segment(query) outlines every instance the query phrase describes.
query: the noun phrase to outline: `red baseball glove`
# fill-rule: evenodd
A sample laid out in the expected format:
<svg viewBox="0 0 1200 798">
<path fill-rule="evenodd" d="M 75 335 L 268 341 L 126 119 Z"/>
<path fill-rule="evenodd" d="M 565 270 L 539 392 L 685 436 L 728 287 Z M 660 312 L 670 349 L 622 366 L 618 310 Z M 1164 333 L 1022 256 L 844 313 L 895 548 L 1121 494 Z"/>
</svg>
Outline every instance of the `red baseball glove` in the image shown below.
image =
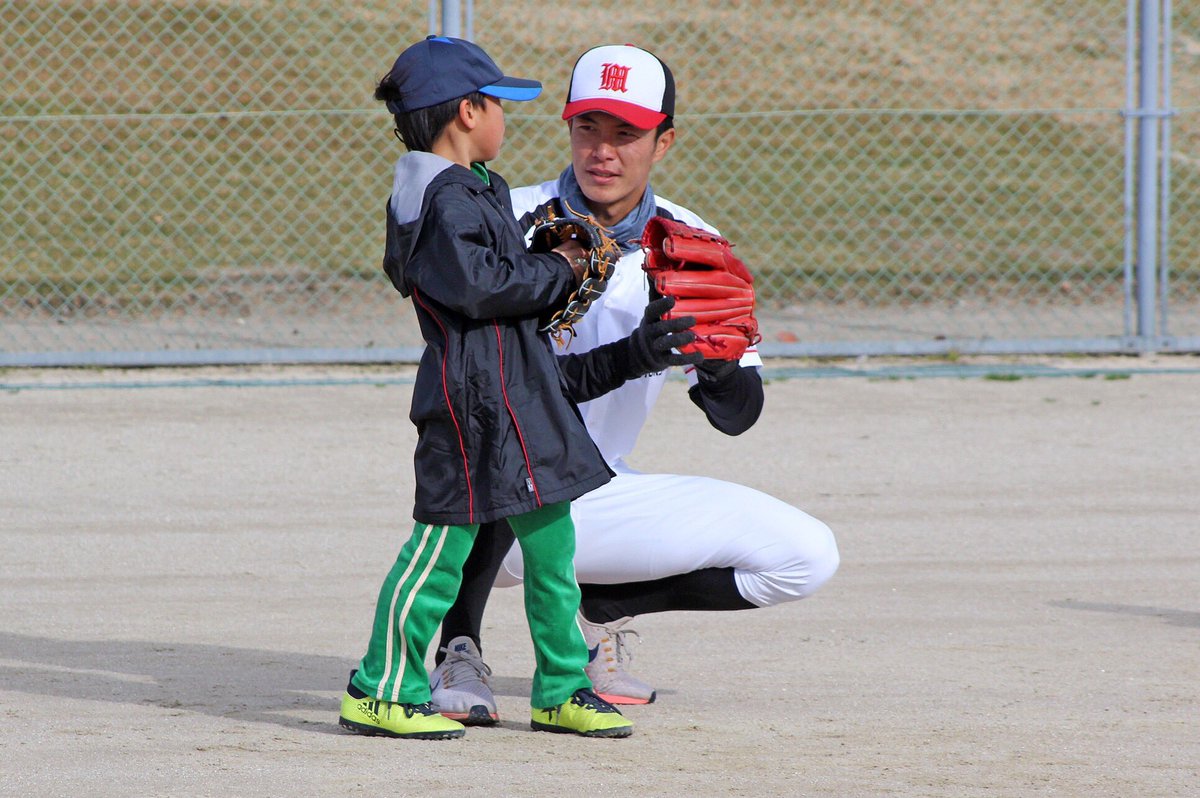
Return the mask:
<svg viewBox="0 0 1200 798">
<path fill-rule="evenodd" d="M 708 231 L 656 216 L 646 225 L 641 242 L 646 254 L 643 268 L 650 277 L 653 290 L 661 295 L 675 297 L 675 305 L 663 318 L 695 317 L 695 341 L 679 348 L 682 353 L 699 352 L 707 359 L 737 361 L 748 347 L 761 339 L 753 312 L 755 299 L 752 277 L 741 260 L 732 254 L 732 245 L 724 238 Z"/>
</svg>

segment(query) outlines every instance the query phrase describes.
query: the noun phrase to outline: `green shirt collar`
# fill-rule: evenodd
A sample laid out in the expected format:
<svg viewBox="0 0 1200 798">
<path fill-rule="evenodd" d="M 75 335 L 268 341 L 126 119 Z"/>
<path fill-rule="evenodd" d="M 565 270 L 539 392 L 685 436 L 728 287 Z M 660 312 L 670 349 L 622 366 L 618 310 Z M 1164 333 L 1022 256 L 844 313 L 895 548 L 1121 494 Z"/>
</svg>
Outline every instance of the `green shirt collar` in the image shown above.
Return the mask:
<svg viewBox="0 0 1200 798">
<path fill-rule="evenodd" d="M 473 162 L 471 165 L 471 170 L 482 179 L 484 183 L 490 186 L 491 184 L 490 177 L 484 164 L 479 162 Z"/>
</svg>

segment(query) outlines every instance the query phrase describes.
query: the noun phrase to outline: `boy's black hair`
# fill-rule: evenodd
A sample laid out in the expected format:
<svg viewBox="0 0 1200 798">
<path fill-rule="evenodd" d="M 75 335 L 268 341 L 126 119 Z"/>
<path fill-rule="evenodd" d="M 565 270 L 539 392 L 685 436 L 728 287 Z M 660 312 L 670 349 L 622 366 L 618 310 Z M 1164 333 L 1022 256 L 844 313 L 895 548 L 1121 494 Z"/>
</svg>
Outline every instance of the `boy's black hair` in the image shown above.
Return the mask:
<svg viewBox="0 0 1200 798">
<path fill-rule="evenodd" d="M 430 152 L 434 142 L 444 129 L 457 115 L 460 104 L 463 99 L 468 100 L 474 107 L 481 108 L 486 105 L 486 98 L 481 92 L 472 92 L 464 96 L 435 105 L 407 112 L 393 114 L 396 134 L 408 151 Z M 375 89 L 374 98 L 379 101 L 388 102 L 400 102 L 401 94 L 397 85 L 392 81 L 389 74 L 383 78 Z"/>
</svg>

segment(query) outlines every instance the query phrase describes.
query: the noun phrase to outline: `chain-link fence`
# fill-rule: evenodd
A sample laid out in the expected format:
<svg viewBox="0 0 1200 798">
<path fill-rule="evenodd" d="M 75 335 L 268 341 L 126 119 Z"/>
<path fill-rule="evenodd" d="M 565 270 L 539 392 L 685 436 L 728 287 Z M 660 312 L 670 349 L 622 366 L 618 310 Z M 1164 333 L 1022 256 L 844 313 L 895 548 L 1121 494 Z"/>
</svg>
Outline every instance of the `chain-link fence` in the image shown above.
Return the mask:
<svg viewBox="0 0 1200 798">
<path fill-rule="evenodd" d="M 652 176 L 656 192 L 692 209 L 722 229 L 759 276 L 765 352 L 810 354 L 949 351 L 1127 351 L 1134 348 L 1127 238 L 1134 218 L 1127 205 L 1129 6 L 1120 0 L 818 3 L 777 0 L 728 4 L 585 2 L 572 4 L 481 0 L 474 6 L 473 35 L 506 70 L 541 79 L 548 89 L 536 102 L 508 107 L 508 139 L 495 166 L 514 186 L 549 179 L 568 163 L 566 128 L 558 117 L 573 59 L 594 44 L 629 41 L 652 49 L 673 67 L 678 85 L 678 142 Z M 402 149 L 370 91 L 401 48 L 429 31 L 429 5 L 420 2 L 103 2 L 0 1 L 0 364 L 222 362 L 241 360 L 376 360 L 413 357 L 420 343 L 415 323 L 379 268 L 391 165 Z M 1190 348 L 1200 339 L 1200 129 L 1193 104 L 1170 118 L 1170 210 L 1158 348 Z M 1200 93 L 1200 11 L 1191 5 L 1172 13 L 1171 91 L 1192 103 Z"/>
</svg>

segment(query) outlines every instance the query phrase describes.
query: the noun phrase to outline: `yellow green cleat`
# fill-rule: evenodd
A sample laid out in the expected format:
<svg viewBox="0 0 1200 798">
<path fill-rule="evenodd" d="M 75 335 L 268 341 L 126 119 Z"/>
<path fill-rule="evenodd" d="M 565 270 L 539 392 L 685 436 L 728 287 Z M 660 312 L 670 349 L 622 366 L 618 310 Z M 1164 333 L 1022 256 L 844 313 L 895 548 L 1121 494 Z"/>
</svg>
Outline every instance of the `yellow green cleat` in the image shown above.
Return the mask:
<svg viewBox="0 0 1200 798">
<path fill-rule="evenodd" d="M 558 733 L 572 733 L 587 737 L 621 738 L 630 736 L 633 731 L 633 724 L 622 716 L 616 708 L 587 689 L 580 689 L 575 692 L 569 700 L 558 706 L 533 710 L 531 724 L 534 730 Z"/>
<path fill-rule="evenodd" d="M 445 717 L 433 711 L 430 704 L 408 704 L 387 702 L 372 697 L 356 698 L 345 692 L 342 698 L 339 725 L 362 735 L 420 739 L 450 739 L 465 736 L 465 727 L 460 723 Z"/>
</svg>

